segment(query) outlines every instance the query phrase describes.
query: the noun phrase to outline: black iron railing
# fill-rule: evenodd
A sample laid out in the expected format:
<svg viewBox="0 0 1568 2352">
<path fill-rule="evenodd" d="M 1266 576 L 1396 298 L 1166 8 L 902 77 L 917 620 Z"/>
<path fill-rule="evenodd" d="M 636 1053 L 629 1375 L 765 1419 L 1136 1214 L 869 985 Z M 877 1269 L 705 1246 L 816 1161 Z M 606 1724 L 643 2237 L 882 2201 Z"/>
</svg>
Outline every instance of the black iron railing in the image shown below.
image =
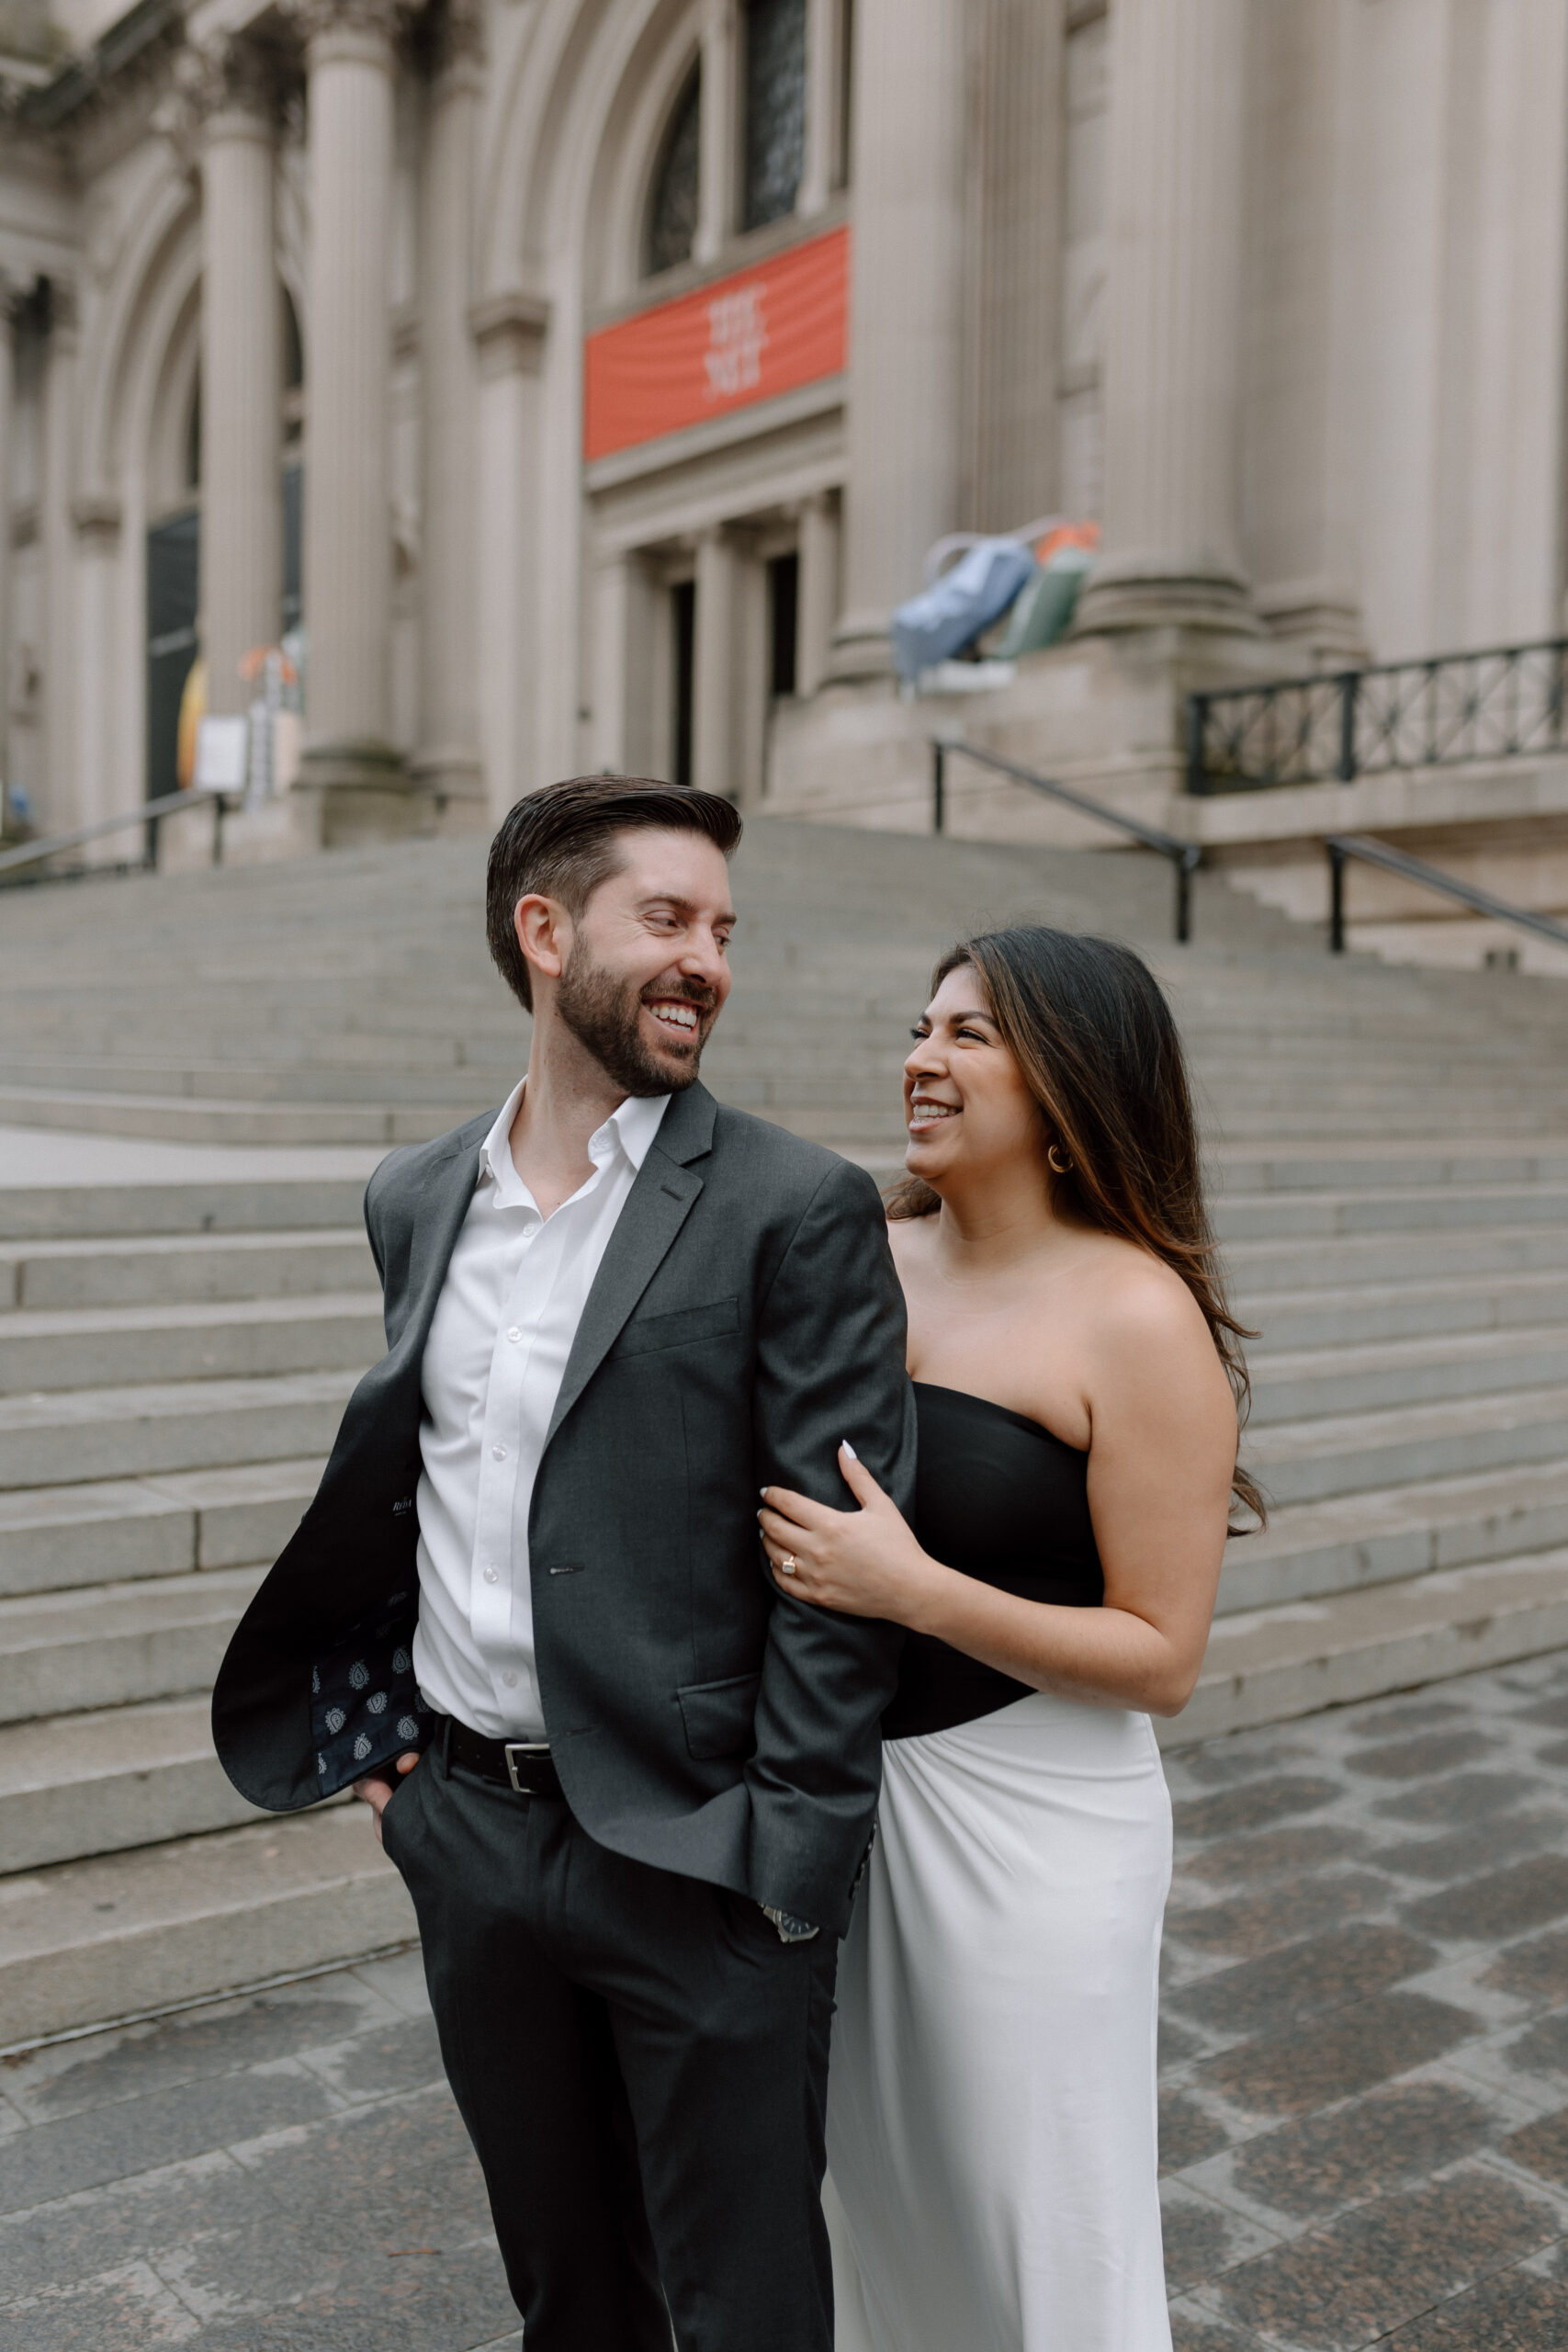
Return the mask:
<svg viewBox="0 0 1568 2352">
<path fill-rule="evenodd" d="M 1197 694 L 1189 697 L 1187 787 L 1191 794 L 1210 795 L 1325 781 L 1349 782 L 1360 775 L 1545 753 L 1568 748 L 1564 705 L 1568 695 L 1568 638 Z"/>
<path fill-rule="evenodd" d="M 1568 925 L 1497 898 L 1382 842 L 1364 836 L 1333 834 L 1324 839 L 1330 869 L 1329 949 L 1341 954 L 1345 947 L 1345 866 L 1351 859 L 1366 863 L 1443 895 L 1483 915 L 1544 937 L 1557 945 L 1568 947 Z"/>
<path fill-rule="evenodd" d="M 940 835 L 945 831 L 947 808 L 946 763 L 951 756 L 962 756 L 1119 830 L 1167 858 L 1174 867 L 1176 887 L 1174 936 L 1182 944 L 1190 941 L 1191 877 L 1203 861 L 1201 845 L 1172 835 L 1001 756 L 960 741 L 932 738 L 932 831 Z"/>
<path fill-rule="evenodd" d="M 113 817 L 51 836 L 30 841 L 0 854 L 0 876 L 42 865 L 63 852 L 124 831 L 141 829 L 145 834 L 141 865 L 156 868 L 163 820 L 204 805 L 211 806 L 213 820 L 211 864 L 222 863 L 223 822 L 227 806 L 225 794 L 203 788 L 193 788 L 154 798 Z"/>
</svg>

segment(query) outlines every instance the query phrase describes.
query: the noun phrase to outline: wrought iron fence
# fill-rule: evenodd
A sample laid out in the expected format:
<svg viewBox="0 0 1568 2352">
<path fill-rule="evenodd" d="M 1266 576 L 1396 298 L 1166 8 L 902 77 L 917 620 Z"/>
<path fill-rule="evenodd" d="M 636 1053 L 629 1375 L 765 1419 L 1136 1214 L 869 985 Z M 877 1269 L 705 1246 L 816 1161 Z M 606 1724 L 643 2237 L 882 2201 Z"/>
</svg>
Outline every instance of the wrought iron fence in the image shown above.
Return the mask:
<svg viewBox="0 0 1568 2352">
<path fill-rule="evenodd" d="M 1568 684 L 1568 638 L 1192 695 L 1188 710 L 1188 791 L 1198 796 L 1261 789 L 1429 766 L 1441 766 L 1562 751 Z"/>
</svg>

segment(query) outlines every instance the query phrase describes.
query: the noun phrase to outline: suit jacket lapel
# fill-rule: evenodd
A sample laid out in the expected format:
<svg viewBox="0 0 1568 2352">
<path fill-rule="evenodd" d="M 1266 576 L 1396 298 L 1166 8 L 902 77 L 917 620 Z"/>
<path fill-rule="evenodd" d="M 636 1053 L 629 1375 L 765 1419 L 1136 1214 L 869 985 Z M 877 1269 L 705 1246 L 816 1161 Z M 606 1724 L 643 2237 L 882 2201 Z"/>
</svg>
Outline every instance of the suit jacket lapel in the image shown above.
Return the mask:
<svg viewBox="0 0 1568 2352">
<path fill-rule="evenodd" d="M 704 1089 L 694 1084 L 672 1101 L 630 1193 L 604 1253 L 581 1317 L 546 1439 L 547 1447 L 610 1349 L 673 1241 L 703 1187 L 703 1180 L 684 1162 L 703 1155 L 710 1147 L 715 1106 Z"/>
<path fill-rule="evenodd" d="M 407 1287 L 411 1306 L 394 1352 L 407 1360 L 411 1353 L 416 1364 L 421 1361 L 452 1254 L 473 1195 L 478 1177 L 480 1147 L 489 1130 L 488 1122 L 476 1139 L 466 1146 L 456 1142 L 452 1155 L 433 1179 L 427 1213 L 417 1217 L 411 1237 Z"/>
</svg>

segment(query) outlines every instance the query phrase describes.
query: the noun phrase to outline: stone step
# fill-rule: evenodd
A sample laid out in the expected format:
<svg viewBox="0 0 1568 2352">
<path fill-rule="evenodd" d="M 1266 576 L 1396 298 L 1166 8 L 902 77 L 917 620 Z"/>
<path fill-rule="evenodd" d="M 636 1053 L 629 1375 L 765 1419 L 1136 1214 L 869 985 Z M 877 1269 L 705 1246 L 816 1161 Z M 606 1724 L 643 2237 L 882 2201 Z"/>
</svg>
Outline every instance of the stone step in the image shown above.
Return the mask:
<svg viewBox="0 0 1568 2352">
<path fill-rule="evenodd" d="M 200 1575 L 190 1575 L 0 1600 L 0 1724 L 209 1692 L 229 1638 L 265 1572 L 259 1566 Z"/>
<path fill-rule="evenodd" d="M 306 1299 L 336 1294 L 366 1294 L 376 1287 L 375 1269 L 361 1222 L 315 1232 L 188 1233 L 100 1241 L 60 1240 L 12 1245 L 0 1250 L 0 1306 L 45 1312 L 90 1308 L 189 1305 L 251 1299 Z"/>
<path fill-rule="evenodd" d="M 1156 1725 L 1162 1746 L 1175 1748 L 1248 1726 L 1270 1724 L 1556 1650 L 1568 1643 L 1568 1547 L 1441 1572 L 1258 1612 L 1216 1618 L 1197 1690 L 1182 1715 Z"/>
<path fill-rule="evenodd" d="M 1247 1431 L 1243 1454 L 1268 1497 L 1279 1504 L 1303 1503 L 1406 1483 L 1562 1459 L 1563 1430 L 1568 1423 L 1568 1388 L 1557 1386 L 1302 1421 Z"/>
<path fill-rule="evenodd" d="M 102 1480 L 288 1459 L 329 1452 L 355 1379 L 341 1371 L 252 1379 L 202 1380 L 0 1398 L 0 1489 Z"/>
<path fill-rule="evenodd" d="M 45 1040 L 46 1013 L 38 1006 L 27 1039 L 15 1040 L 0 1026 L 0 1085 L 24 1095 L 209 1102 L 276 1099 L 288 1102 L 442 1099 L 509 1088 L 526 1056 L 525 1019 L 507 1012 L 499 1024 L 464 1022 L 460 1008 L 443 1001 L 433 1030 L 383 992 L 373 1027 L 321 1003 L 319 986 L 302 979 L 295 999 L 266 1007 L 246 1004 L 231 1023 L 193 1032 L 187 1016 L 166 1029 L 110 1025 L 108 1046 L 60 1029 Z M 1261 1085 L 1287 1098 L 1303 1089 L 1326 1099 L 1373 1099 L 1385 1085 L 1405 1092 L 1437 1083 L 1480 1101 L 1505 1100 L 1541 1087 L 1539 1045 L 1487 1034 L 1458 1045 L 1447 1035 L 1334 1034 L 1334 1022 L 1321 1014 L 1297 1035 L 1253 1022 L 1235 1028 L 1201 1013 L 1187 1015 L 1189 1060 L 1205 1091 L 1245 1098 Z M 824 1062 L 808 1015 L 833 1013 L 831 1066 L 874 1069 L 908 1052 L 908 1028 L 925 993 L 925 977 L 890 972 L 886 950 L 878 950 L 876 971 L 859 981 L 835 956 L 818 982 L 782 971 L 739 981 L 708 1050 L 711 1063 L 750 1069 L 760 1054 L 781 1069 L 809 1075 Z M 1568 1090 L 1548 1080 L 1545 1091 L 1562 1101 Z"/>
<path fill-rule="evenodd" d="M 0 1395 L 125 1383 L 228 1377 L 254 1378 L 297 1372 L 363 1371 L 385 1351 L 381 1294 L 362 1289 L 348 1294 L 148 1306 L 25 1311 L 0 1319 Z"/>
<path fill-rule="evenodd" d="M 70 1242 L 156 1237 L 177 1238 L 183 1242 L 197 1236 L 265 1236 L 360 1228 L 366 1182 L 379 1156 L 379 1149 L 347 1155 L 355 1164 L 355 1173 L 234 1177 L 141 1183 L 0 1186 L 0 1243 L 62 1239 Z"/>
<path fill-rule="evenodd" d="M 173 1306 L 20 1311 L 0 1320 L 0 1396 L 133 1383 L 186 1381 L 210 1376 L 250 1378 L 299 1372 L 365 1370 L 385 1351 L 380 1294 Z"/>
<path fill-rule="evenodd" d="M 1276 1508 L 1262 1532 L 1234 1538 L 1227 1548 L 1219 1600 L 1220 1613 L 1251 1611 L 1568 1544 L 1568 1461 L 1551 1459 L 1456 1477 L 1444 1477 Z"/>
<path fill-rule="evenodd" d="M 1397 1103 L 1383 1102 L 1375 1112 L 1355 1111 L 1331 1103 L 1305 1109 L 1293 1101 L 1273 1105 L 1254 1100 L 1225 1104 L 1222 1114 L 1207 1102 L 1201 1108 L 1201 1123 L 1206 1134 L 1237 1142 L 1298 1139 L 1314 1148 L 1331 1142 L 1360 1143 L 1373 1125 L 1382 1139 L 1432 1140 L 1459 1135 L 1483 1138 L 1504 1135 L 1520 1138 L 1554 1138 L 1562 1133 L 1562 1110 L 1530 1094 L 1504 1108 L 1474 1113 L 1427 1096 L 1426 1100 Z"/>
<path fill-rule="evenodd" d="M 1568 1320 L 1568 1266 L 1517 1275 L 1484 1273 L 1448 1280 L 1427 1277 L 1404 1282 L 1234 1295 L 1232 1303 L 1244 1324 L 1262 1325 L 1263 1345 L 1270 1349 L 1314 1348 L 1417 1338 L 1427 1334 L 1512 1329 Z"/>
<path fill-rule="evenodd" d="M 366 1812 L 358 1805 L 333 1805 L 235 1829 L 45 1869 L 0 1881 L 0 2029 L 10 2047 L 23 2047 L 46 2036 L 350 1959 L 414 1938 L 416 1924 L 402 1882 L 374 1839 Z"/>
<path fill-rule="evenodd" d="M 178 1053 L 176 1040 L 168 1057 L 26 1057 L 0 1049 L 0 1086 L 39 1092 L 81 1092 L 200 1101 L 213 1099 L 264 1103 L 451 1102 L 455 1119 L 464 1114 L 461 1106 L 502 1101 L 515 1084 L 526 1057 L 526 1036 L 518 1037 L 509 1054 L 472 1057 L 454 1042 L 440 1057 L 395 1035 L 375 1041 L 375 1057 L 346 1055 L 341 1036 L 333 1038 L 333 1058 L 313 1063 L 293 1055 L 274 1064 L 231 1058 L 203 1064 Z"/>
<path fill-rule="evenodd" d="M 1280 1292 L 1294 1294 L 1319 1282 L 1326 1288 L 1525 1272 L 1568 1267 L 1568 1226 L 1525 1223 L 1510 1227 L 1474 1227 L 1346 1236 L 1228 1238 L 1222 1252 L 1232 1289 L 1247 1299 L 1253 1319 L 1266 1318 L 1269 1300 Z"/>
<path fill-rule="evenodd" d="M 1260 1145 L 1221 1145 L 1207 1153 L 1209 1181 L 1228 1194 L 1407 1190 L 1443 1184 L 1492 1187 L 1504 1184 L 1568 1183 L 1568 1138 L 1458 1141 L 1451 1134 L 1427 1143 L 1411 1142 L 1393 1148 L 1385 1141 L 1338 1144 L 1329 1150 L 1288 1145 L 1273 1151 Z"/>
<path fill-rule="evenodd" d="M 1222 1242 L 1313 1236 L 1337 1239 L 1371 1233 L 1416 1234 L 1497 1226 L 1558 1225 L 1568 1231 L 1568 1184 L 1496 1185 L 1452 1183 L 1385 1190 L 1247 1193 L 1226 1191 L 1214 1204 L 1214 1225 Z"/>
<path fill-rule="evenodd" d="M 1255 1352 L 1249 1361 L 1253 1385 L 1251 1425 L 1258 1428 L 1366 1409 L 1372 1410 L 1568 1382 L 1568 1325 L 1534 1325 L 1500 1331 L 1416 1337 L 1398 1340 L 1332 1345 L 1292 1351 Z"/>
<path fill-rule="evenodd" d="M 395 1087 L 378 1091 L 393 1099 L 334 1101 L 171 1096 L 81 1089 L 0 1085 L 0 1125 L 209 1145 L 294 1147 L 329 1145 L 379 1147 L 425 1140 L 496 1103 L 498 1088 L 466 1085 L 440 1097 L 398 1100 Z M 1560 1127 L 1568 1110 L 1568 1093 L 1553 1102 L 1526 1076 L 1513 1091 L 1498 1084 L 1461 1086 L 1441 1072 L 1345 1086 L 1326 1080 L 1316 1089 L 1303 1081 L 1277 1083 L 1261 1074 L 1250 1083 L 1232 1070 L 1224 1083 L 1204 1087 L 1211 1116 L 1234 1133 L 1287 1127 L 1319 1134 L 1327 1121 L 1350 1133 L 1374 1121 L 1387 1132 L 1451 1131 L 1456 1123 L 1487 1134 L 1517 1114 L 1536 1128 Z M 709 1057 L 709 1081 L 719 1098 L 756 1110 L 846 1111 L 898 1123 L 897 1076 L 905 1049 L 891 1045 L 872 1054 L 870 1068 L 856 1069 L 852 1056 L 831 1068 L 784 1069 L 764 1051 L 716 1050 Z M 1431 1102 L 1435 1088 L 1443 1093 L 1440 1113 Z"/>
<path fill-rule="evenodd" d="M 414 1105 L 406 1112 L 382 1105 L 323 1105 L 211 1102 L 83 1091 L 51 1091 L 0 1086 L 0 1125 L 191 1143 L 231 1145 L 392 1144 L 426 1139 L 457 1122 L 434 1116 Z"/>
<path fill-rule="evenodd" d="M 232 1787 L 212 1750 L 209 1698 L 204 1695 L 70 1714 L 0 1727 L 0 1884 L 5 1874 L 64 1860 L 154 1844 L 257 1818 L 256 1812 Z"/>
<path fill-rule="evenodd" d="M 0 1494 L 0 1596 L 51 1593 L 135 1579 L 174 1577 L 274 1559 L 288 1540 L 317 1487 L 325 1462 L 316 1455 L 218 1468 L 51 1487 L 29 1487 Z"/>
</svg>

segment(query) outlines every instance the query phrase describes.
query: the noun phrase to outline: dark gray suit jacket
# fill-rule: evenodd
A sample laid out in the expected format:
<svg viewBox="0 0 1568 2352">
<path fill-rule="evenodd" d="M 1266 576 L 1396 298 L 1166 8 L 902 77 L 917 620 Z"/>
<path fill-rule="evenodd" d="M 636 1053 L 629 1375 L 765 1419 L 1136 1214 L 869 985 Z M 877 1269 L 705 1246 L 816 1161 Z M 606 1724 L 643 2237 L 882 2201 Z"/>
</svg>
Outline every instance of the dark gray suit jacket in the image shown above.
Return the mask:
<svg viewBox="0 0 1568 2352">
<path fill-rule="evenodd" d="M 916 1459 L 913 1401 L 904 1368 L 905 1317 L 875 1187 L 865 1173 L 824 1149 L 716 1102 L 696 1084 L 672 1100 L 629 1195 L 583 1309 L 533 1494 L 529 1527 L 536 1668 L 555 1757 L 570 1807 L 594 1839 L 620 1853 L 766 1900 L 841 1933 L 879 1790 L 879 1720 L 896 1679 L 900 1634 L 887 1625 L 818 1610 L 776 1592 L 757 1537 L 758 1488 L 767 1482 L 847 1505 L 835 1452 L 843 1438 L 907 1511 Z M 389 1352 L 355 1388 L 316 1498 L 237 1629 L 216 1685 L 212 1718 L 219 1754 L 236 1786 L 257 1805 L 288 1812 L 323 1794 L 311 1709 L 311 1671 L 367 1631 L 405 1645 L 414 1623 L 422 1354 L 493 1114 L 431 1143 L 394 1152 L 375 1172 L 367 1194 L 367 1225 L 384 1285 Z"/>
</svg>

